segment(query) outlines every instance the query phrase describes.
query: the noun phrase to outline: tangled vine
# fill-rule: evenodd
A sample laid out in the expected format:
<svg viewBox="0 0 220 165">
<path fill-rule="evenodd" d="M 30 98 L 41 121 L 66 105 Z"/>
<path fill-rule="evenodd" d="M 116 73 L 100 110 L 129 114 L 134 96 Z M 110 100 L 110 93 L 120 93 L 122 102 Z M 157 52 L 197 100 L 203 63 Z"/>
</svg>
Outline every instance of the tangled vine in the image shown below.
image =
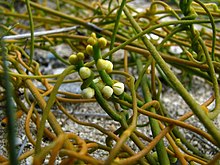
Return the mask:
<svg viewBox="0 0 220 165">
<path fill-rule="evenodd" d="M 47 158 L 49 164 L 55 164 L 60 159 L 59 164 L 156 164 L 162 164 L 167 165 L 178 161 L 185 165 L 189 163 L 210 164 L 219 163 L 220 152 L 216 152 L 212 156 L 202 153 L 199 148 L 193 145 L 180 130 L 184 129 L 199 135 L 220 151 L 220 131 L 214 122 L 217 118 L 220 112 L 219 80 L 220 66 L 220 49 L 219 44 L 220 30 L 218 26 L 220 21 L 219 17 L 220 11 L 218 7 L 218 2 L 206 3 L 199 0 L 182 0 L 178 2 L 166 3 L 162 1 L 152 1 L 144 12 L 137 12 L 126 0 L 112 1 L 95 1 L 92 5 L 85 1 L 56 0 L 55 7 L 48 5 L 50 1 L 45 0 L 41 3 L 28 0 L 19 2 L 27 8 L 22 12 L 16 9 L 16 5 L 5 2 L 0 2 L 0 12 L 3 20 L 0 25 L 0 41 L 1 65 L 0 69 L 1 83 L 0 95 L 1 105 L 4 105 L 5 115 L 2 119 L 2 126 L 7 127 L 8 155 L 0 155 L 0 164 L 18 164 L 31 156 L 33 165 L 43 164 Z M 109 130 L 97 124 L 84 121 L 69 113 L 65 103 L 82 104 L 96 101 L 111 119 L 121 125 L 115 130 Z M 177 74 L 170 66 L 174 67 L 181 71 L 183 77 L 198 76 L 213 87 L 213 93 L 208 100 L 200 104 L 191 96 L 184 83 L 179 79 Z M 90 127 L 97 130 L 107 137 L 102 145 L 97 139 L 84 139 L 75 132 L 66 132 L 58 122 L 58 118 L 52 110 L 52 106 L 57 106 L 58 110 L 70 121 L 86 127 Z M 169 107 L 165 107 L 161 99 L 164 86 L 172 87 L 191 109 L 187 112 L 174 120 L 169 113 Z M 66 67 L 60 74 L 45 74 L 40 71 L 41 64 L 34 59 L 36 49 L 45 50 L 53 54 L 57 60 Z M 17 127 L 16 122 L 22 116 L 25 121 L 24 129 L 26 137 L 31 145 L 31 149 L 24 151 L 19 155 L 15 144 Z M 61 44 L 67 44 L 74 53 L 69 55 L 68 59 L 60 56 L 52 47 Z M 65 83 L 73 84 L 80 81 L 81 93 L 66 92 L 61 90 L 60 86 Z M 193 116 L 197 117 L 206 131 L 196 127 L 185 121 Z M 103 160 L 92 155 L 97 149 L 108 153 L 107 158 Z M 181 53 L 172 53 L 168 50 L 174 46 L 181 48 Z M 124 50 L 122 60 L 115 60 L 118 50 Z M 152 137 L 146 132 L 139 131 L 138 127 L 145 127 L 150 130 Z M 149 124 L 139 122 L 143 116 L 148 118 Z M 48 137 L 47 145 L 42 145 L 42 137 Z M 19 24 L 18 20 L 26 20 L 29 25 Z M 20 34 L 16 33 L 21 29 L 31 33 Z M 74 79 L 69 79 L 68 75 L 75 74 L 79 75 Z M 134 143 L 137 149 L 135 151 L 127 141 Z M 29 125 L 36 125 L 36 135 Z M 39 27 L 45 30 L 39 32 L 34 31 Z M 213 108 L 208 107 L 211 103 L 215 103 Z M 36 85 L 36 80 L 43 88 Z M 154 39 L 152 35 L 156 36 L 160 39 Z M 195 27 L 199 24 L 201 29 Z M 36 110 L 37 105 L 41 111 Z"/>
</svg>

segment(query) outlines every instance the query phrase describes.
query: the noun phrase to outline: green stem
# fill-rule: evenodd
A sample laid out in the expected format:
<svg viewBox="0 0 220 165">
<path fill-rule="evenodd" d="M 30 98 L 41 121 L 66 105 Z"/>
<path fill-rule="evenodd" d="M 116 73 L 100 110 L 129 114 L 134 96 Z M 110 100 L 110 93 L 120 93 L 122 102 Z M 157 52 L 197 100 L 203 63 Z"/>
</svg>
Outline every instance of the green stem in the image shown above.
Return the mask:
<svg viewBox="0 0 220 165">
<path fill-rule="evenodd" d="M 95 90 L 95 96 L 97 101 L 100 105 L 105 111 L 113 120 L 118 121 L 120 122 L 122 119 L 120 115 L 114 110 L 111 108 L 107 101 L 103 98 L 102 94 L 98 88 L 95 84 L 94 82 L 91 82 L 90 86 Z"/>
<path fill-rule="evenodd" d="M 131 92 L 132 98 L 133 104 L 132 102 L 133 108 L 132 106 L 133 112 L 133 114 L 131 124 L 128 126 L 125 118 L 123 118 L 123 121 L 120 121 L 124 123 L 123 125 L 126 125 L 127 127 L 125 131 L 124 131 L 120 137 L 119 141 L 118 141 L 113 149 L 112 149 L 108 158 L 106 161 L 106 164 L 110 164 L 112 163 L 114 159 L 117 155 L 120 150 L 120 149 L 122 146 L 130 136 L 131 136 L 135 129 L 136 128 L 138 115 L 137 109 L 137 105 L 136 92 L 134 86 L 134 77 L 129 77 L 130 79 L 130 84 L 129 84 Z"/>
<path fill-rule="evenodd" d="M 103 82 L 105 82 L 107 85 L 112 86 L 113 84 L 111 77 L 110 78 L 109 74 L 107 74 L 105 70 L 100 70 L 98 71 L 101 78 L 102 78 Z M 93 55 L 94 53 L 93 57 L 95 61 L 95 64 L 97 64 L 98 59 L 101 59 L 102 57 L 101 55 L 101 51 L 97 42 L 93 47 Z"/>
<path fill-rule="evenodd" d="M 167 152 L 166 153 L 166 149 L 164 145 L 163 140 L 160 140 L 157 144 L 156 146 L 157 154 L 161 156 L 157 157 L 159 158 L 160 165 L 161 164 L 167 165 L 170 164 Z M 148 87 L 147 80 L 146 76 L 143 76 L 142 83 L 141 82 L 142 88 L 142 89 L 144 96 L 146 102 L 148 102 L 152 101 L 151 94 Z M 142 30 L 131 15 L 126 7 L 124 7 L 124 12 L 130 22 L 137 33 L 143 32 L 142 31 Z M 158 121 L 152 118 L 149 118 L 152 131 L 153 135 L 153 137 L 156 137 L 160 132 L 161 130 Z M 136 60 L 139 73 L 140 72 L 141 72 L 143 68 L 141 67 L 143 66 L 141 61 L 139 58 L 135 58 L 138 60 Z M 150 110 L 151 112 L 156 113 L 155 108 L 151 107 Z"/>
<path fill-rule="evenodd" d="M 164 145 L 163 140 L 160 140 L 157 144 L 156 146 L 157 154 L 161 156 L 158 157 L 159 159 L 160 164 L 166 164 L 166 165 L 170 164 L 169 159 L 167 154 L 166 149 Z M 144 75 L 141 82 L 142 90 L 144 95 L 145 101 L 145 102 L 149 102 L 152 101 L 151 94 L 147 83 L 148 79 L 147 79 L 146 75 Z M 153 135 L 153 137 L 156 137 L 161 131 L 158 121 L 155 119 L 150 117 L 149 119 L 151 128 Z M 137 62 L 138 72 L 141 72 L 143 68 L 141 67 L 143 66 L 141 60 L 138 58 L 137 57 L 136 64 Z M 150 108 L 150 112 L 156 113 L 156 111 L 154 107 Z"/>
<path fill-rule="evenodd" d="M 120 49 L 124 48 L 127 45 L 131 43 L 138 38 L 158 28 L 159 28 L 171 25 L 179 25 L 177 24 L 186 25 L 196 24 L 205 23 L 210 23 L 210 21 L 208 20 L 176 20 L 178 21 L 173 21 L 165 22 L 155 25 L 154 25 L 143 31 L 139 32 L 133 37 L 127 40 L 123 43 L 122 43 L 118 46 L 111 50 L 107 53 L 102 56 L 104 58 L 105 58 L 112 54 Z M 220 22 L 220 20 L 215 20 L 215 23 Z M 91 62 L 86 65 L 90 65 L 94 63 L 92 62 Z"/>
<path fill-rule="evenodd" d="M 61 85 L 63 80 L 66 76 L 67 75 L 74 69 L 74 66 L 72 65 L 68 67 L 67 67 L 58 78 L 58 79 L 51 93 L 45 108 L 43 110 L 43 115 L 40 122 L 40 126 L 37 134 L 37 139 L 35 151 L 36 154 L 40 153 L 41 149 L 41 143 L 42 139 L 45 126 L 46 121 L 48 117 L 51 107 L 54 103 L 56 98 L 56 95 L 60 86 Z"/>
<path fill-rule="evenodd" d="M 119 25 L 121 15 L 122 13 L 124 5 L 125 7 L 126 1 L 127 0 L 122 0 L 121 5 L 120 3 L 120 8 L 118 10 L 116 19 L 114 27 L 112 36 L 110 45 L 110 49 L 111 51 L 114 46 L 114 44 L 115 40 Z M 112 60 L 112 55 L 108 58 L 111 60 Z"/>
<path fill-rule="evenodd" d="M 96 95 L 95 94 L 96 99 L 101 106 L 106 112 L 112 118 L 117 121 L 119 121 L 123 128 L 130 130 L 128 131 L 130 132 L 131 130 L 131 135 L 129 132 L 127 135 L 127 133 L 123 135 L 123 137 L 119 142 L 116 148 L 115 150 L 114 148 L 114 152 L 111 152 L 111 155 L 107 162 L 112 162 L 115 156 L 115 154 L 118 149 L 126 139 L 127 137 L 131 136 L 131 138 L 137 146 L 141 149 L 142 149 L 145 147 L 144 145 L 134 133 L 132 133 L 134 128 L 134 123 L 136 123 L 136 119 L 134 120 L 132 126 L 128 129 L 127 123 L 125 119 L 110 107 L 107 101 L 103 98 L 101 93 L 97 87 L 92 81 L 90 85 L 95 91 Z M 99 73 L 102 79 L 107 85 L 112 86 L 112 80 L 110 76 L 103 70 L 102 69 Z M 97 43 L 93 47 L 93 57 L 95 61 L 96 64 L 98 60 L 98 59 L 102 58 L 101 53 L 101 51 Z M 134 101 L 132 97 L 126 93 L 124 91 L 125 98 L 131 102 L 132 102 L 135 107 L 134 112 L 136 108 L 136 105 L 144 105 L 138 100 Z M 156 164 L 155 160 L 148 154 L 147 153 L 146 157 L 148 161 L 152 164 Z M 135 111 L 134 116 L 136 116 L 137 115 Z M 143 162 L 144 160 L 142 159 L 139 161 Z M 131 85 L 133 90 L 134 87 Z M 133 92 L 135 91 L 134 89 Z M 135 105 L 134 103 L 135 101 Z"/>
<path fill-rule="evenodd" d="M 212 36 L 212 52 L 211 54 L 213 62 L 215 59 L 215 50 L 216 36 L 216 30 L 215 21 L 211 13 L 203 3 L 198 0 L 193 0 L 200 5 L 206 12 L 210 19 L 210 21 L 212 28 L 213 33 Z"/>
<path fill-rule="evenodd" d="M 146 62 L 145 66 L 138 74 L 138 78 L 135 83 L 135 90 L 137 90 L 139 86 L 139 85 L 141 82 L 143 77 L 147 70 L 149 66 L 152 62 L 153 58 L 152 60 L 152 57 L 149 57 L 148 61 Z"/>
<path fill-rule="evenodd" d="M 34 53 L 34 24 L 32 16 L 32 12 L 30 6 L 29 0 L 26 0 L 26 5 L 29 17 L 30 29 L 31 36 L 31 40 L 30 55 L 30 59 L 29 66 L 31 66 Z"/>
<path fill-rule="evenodd" d="M 59 0 L 56 0 L 56 7 L 59 12 L 60 10 L 60 4 Z"/>
<path fill-rule="evenodd" d="M 220 112 L 220 103 L 219 88 L 218 79 L 217 81 L 216 75 L 213 64 L 208 51 L 204 42 L 201 38 L 200 36 L 199 38 L 199 42 L 205 54 L 207 63 L 209 67 L 209 73 L 212 80 L 214 90 L 215 94 L 216 102 L 215 109 L 211 112 L 209 113 L 209 117 L 212 119 L 216 117 Z"/>
<path fill-rule="evenodd" d="M 177 78 L 172 72 L 158 52 L 151 42 L 144 36 L 141 37 L 141 38 L 145 45 L 148 49 L 157 63 L 159 65 L 166 75 L 170 80 L 170 81 L 173 85 L 175 89 L 182 97 L 192 110 L 194 113 L 204 125 L 210 134 L 211 134 L 218 144 L 220 147 L 220 133 L 219 131 L 213 123 L 207 116 L 203 109 L 201 107 L 192 97 L 187 91 L 181 83 Z M 133 18 L 129 13 L 129 11 L 124 8 L 124 10 L 129 20 L 135 29 L 138 33 L 142 32 L 142 30 Z"/>
</svg>

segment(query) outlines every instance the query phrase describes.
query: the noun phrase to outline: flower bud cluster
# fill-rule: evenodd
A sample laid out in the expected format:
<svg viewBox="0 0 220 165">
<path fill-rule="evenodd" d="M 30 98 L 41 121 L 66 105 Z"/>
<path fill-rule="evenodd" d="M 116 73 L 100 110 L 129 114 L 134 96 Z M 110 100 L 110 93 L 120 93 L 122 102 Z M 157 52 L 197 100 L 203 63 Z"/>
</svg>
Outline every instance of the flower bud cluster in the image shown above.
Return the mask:
<svg viewBox="0 0 220 165">
<path fill-rule="evenodd" d="M 95 33 L 93 33 L 92 32 L 91 37 L 88 38 L 87 43 L 93 46 L 94 45 L 97 43 L 97 38 Z"/>
<path fill-rule="evenodd" d="M 93 80 L 93 81 L 99 89 L 103 95 L 106 99 L 110 98 L 113 94 L 113 93 L 118 96 L 122 94 L 124 91 L 124 84 L 121 82 L 117 82 L 112 85 L 112 87 L 111 87 L 107 85 L 105 85 L 105 83 L 101 80 L 103 79 L 97 78 Z"/>
<path fill-rule="evenodd" d="M 84 53 L 80 52 L 79 53 L 70 55 L 69 58 L 69 63 L 73 65 L 75 65 L 79 63 L 79 61 L 84 60 L 85 56 L 84 58 Z"/>
<path fill-rule="evenodd" d="M 69 61 L 71 65 L 76 65 L 79 67 L 76 67 L 79 75 L 84 82 L 84 84 L 82 92 L 82 97 L 88 99 L 93 98 L 95 94 L 95 90 L 93 88 L 89 87 L 89 84 L 90 84 L 92 80 L 98 88 L 102 94 L 104 98 L 109 99 L 113 94 L 117 96 L 123 94 L 124 90 L 124 84 L 120 82 L 116 82 L 111 85 L 111 86 L 104 83 L 102 79 L 100 78 L 93 79 L 93 74 L 91 69 L 85 66 L 83 66 L 84 54 L 81 52 L 77 53 L 79 54 L 74 54 L 69 57 Z M 97 38 L 95 33 L 92 33 L 91 36 L 87 41 L 88 44 L 86 48 L 86 53 L 92 56 L 97 54 L 93 51 L 93 47 L 96 43 L 100 49 L 105 48 L 107 44 L 107 40 L 103 37 L 99 38 Z M 111 61 L 103 59 L 99 57 L 97 61 L 96 62 L 96 66 L 98 71 L 105 70 L 107 74 L 108 73 L 112 72 L 113 68 L 113 65 Z M 90 83 L 86 84 L 88 83 L 86 82 L 90 82 Z M 84 87 L 88 85 L 88 87 Z"/>
<path fill-rule="evenodd" d="M 86 48 L 86 53 L 92 56 L 93 54 L 93 47 L 97 42 L 98 44 L 101 49 L 106 47 L 107 44 L 107 40 L 103 37 L 97 39 L 96 35 L 97 34 L 93 33 L 92 32 L 91 37 L 88 38 L 87 42 L 88 44 Z"/>
</svg>

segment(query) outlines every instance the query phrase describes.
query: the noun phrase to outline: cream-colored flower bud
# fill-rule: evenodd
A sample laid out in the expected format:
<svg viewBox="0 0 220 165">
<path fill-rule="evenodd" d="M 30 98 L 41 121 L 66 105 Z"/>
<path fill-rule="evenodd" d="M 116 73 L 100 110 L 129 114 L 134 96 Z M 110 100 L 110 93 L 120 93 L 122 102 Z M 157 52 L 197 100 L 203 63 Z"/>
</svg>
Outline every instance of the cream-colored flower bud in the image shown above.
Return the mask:
<svg viewBox="0 0 220 165">
<path fill-rule="evenodd" d="M 78 59 L 77 55 L 74 54 L 70 56 L 69 59 L 69 63 L 73 65 L 77 64 L 78 60 Z"/>
<path fill-rule="evenodd" d="M 121 95 L 124 91 L 124 84 L 120 82 L 116 82 L 118 83 L 113 84 L 113 86 L 112 86 L 114 94 L 119 95 Z"/>
<path fill-rule="evenodd" d="M 104 97 L 108 99 L 109 98 L 111 97 L 113 93 L 113 89 L 109 86 L 105 86 L 102 90 L 103 91 L 101 91 Z"/>
<path fill-rule="evenodd" d="M 80 52 L 76 54 L 78 55 L 77 56 L 79 60 L 84 60 L 85 56 L 84 57 L 84 53 Z"/>
<path fill-rule="evenodd" d="M 82 97 L 85 98 L 89 99 L 93 97 L 95 94 L 95 92 L 93 88 L 89 87 L 88 87 L 82 90 Z"/>
<path fill-rule="evenodd" d="M 106 60 L 106 66 L 105 71 L 108 73 L 112 72 L 113 68 L 113 65 L 111 61 Z"/>
<path fill-rule="evenodd" d="M 105 61 L 107 60 L 102 59 L 98 59 L 97 64 L 98 65 L 96 65 L 98 70 L 102 70 L 106 68 L 106 62 Z"/>
<path fill-rule="evenodd" d="M 113 68 L 113 66 L 112 62 L 107 60 L 101 59 L 100 58 L 97 62 L 97 66 L 96 64 L 98 70 L 105 70 L 107 73 L 112 72 Z"/>
<path fill-rule="evenodd" d="M 103 37 L 102 37 L 98 39 L 98 43 L 100 48 L 102 48 L 106 47 L 107 43 L 107 40 Z"/>
<path fill-rule="evenodd" d="M 87 45 L 86 49 L 87 55 L 88 53 L 91 57 L 93 54 L 93 46 L 91 45 Z"/>
<path fill-rule="evenodd" d="M 96 44 L 97 40 L 92 37 L 89 37 L 87 41 L 88 44 L 92 45 L 92 46 Z"/>
<path fill-rule="evenodd" d="M 82 79 L 86 79 L 90 77 L 92 71 L 87 67 L 81 67 L 79 71 L 79 74 Z"/>
</svg>

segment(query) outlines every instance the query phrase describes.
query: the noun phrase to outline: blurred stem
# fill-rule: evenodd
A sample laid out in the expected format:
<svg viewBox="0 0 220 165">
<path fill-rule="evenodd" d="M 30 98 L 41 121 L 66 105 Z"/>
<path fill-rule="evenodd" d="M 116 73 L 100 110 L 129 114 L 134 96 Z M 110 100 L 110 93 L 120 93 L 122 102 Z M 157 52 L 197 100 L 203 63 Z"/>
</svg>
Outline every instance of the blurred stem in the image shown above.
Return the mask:
<svg viewBox="0 0 220 165">
<path fill-rule="evenodd" d="M 30 91 L 36 100 L 39 106 L 42 110 L 45 109 L 45 108 L 47 104 L 43 97 L 39 91 L 38 88 L 36 88 L 32 81 L 29 79 L 25 79 L 23 80 L 25 85 Z M 48 119 L 47 119 L 54 132 L 58 135 L 63 133 L 63 131 L 60 125 L 57 121 L 56 118 L 50 110 L 49 112 Z M 19 64 L 16 60 L 12 59 L 9 60 L 13 63 L 13 64 L 16 69 L 20 74 L 27 75 L 19 65 Z M 68 139 L 65 143 L 64 147 L 70 149 L 74 149 L 74 147 L 70 141 Z M 17 54 L 21 52 L 17 51 L 16 51 Z M 45 81 L 47 81 L 46 79 Z"/>
<path fill-rule="evenodd" d="M 13 99 L 13 91 L 14 93 L 13 87 L 11 83 L 10 77 L 8 71 L 8 67 L 9 63 L 8 63 L 6 58 L 7 54 L 7 50 L 1 36 L 0 40 L 0 44 L 1 54 L 3 62 L 3 71 L 4 69 L 3 77 L 4 77 L 1 81 L 5 86 L 6 104 L 5 112 L 8 119 L 8 123 L 7 127 L 8 131 L 8 142 L 9 146 L 8 150 L 9 154 L 10 164 L 16 165 L 20 164 L 18 162 L 17 156 L 16 141 L 16 134 L 17 130 L 15 112 L 16 109 L 15 106 Z"/>
<path fill-rule="evenodd" d="M 60 10 L 60 4 L 59 0 L 56 0 L 56 7 L 59 12 Z"/>
</svg>

